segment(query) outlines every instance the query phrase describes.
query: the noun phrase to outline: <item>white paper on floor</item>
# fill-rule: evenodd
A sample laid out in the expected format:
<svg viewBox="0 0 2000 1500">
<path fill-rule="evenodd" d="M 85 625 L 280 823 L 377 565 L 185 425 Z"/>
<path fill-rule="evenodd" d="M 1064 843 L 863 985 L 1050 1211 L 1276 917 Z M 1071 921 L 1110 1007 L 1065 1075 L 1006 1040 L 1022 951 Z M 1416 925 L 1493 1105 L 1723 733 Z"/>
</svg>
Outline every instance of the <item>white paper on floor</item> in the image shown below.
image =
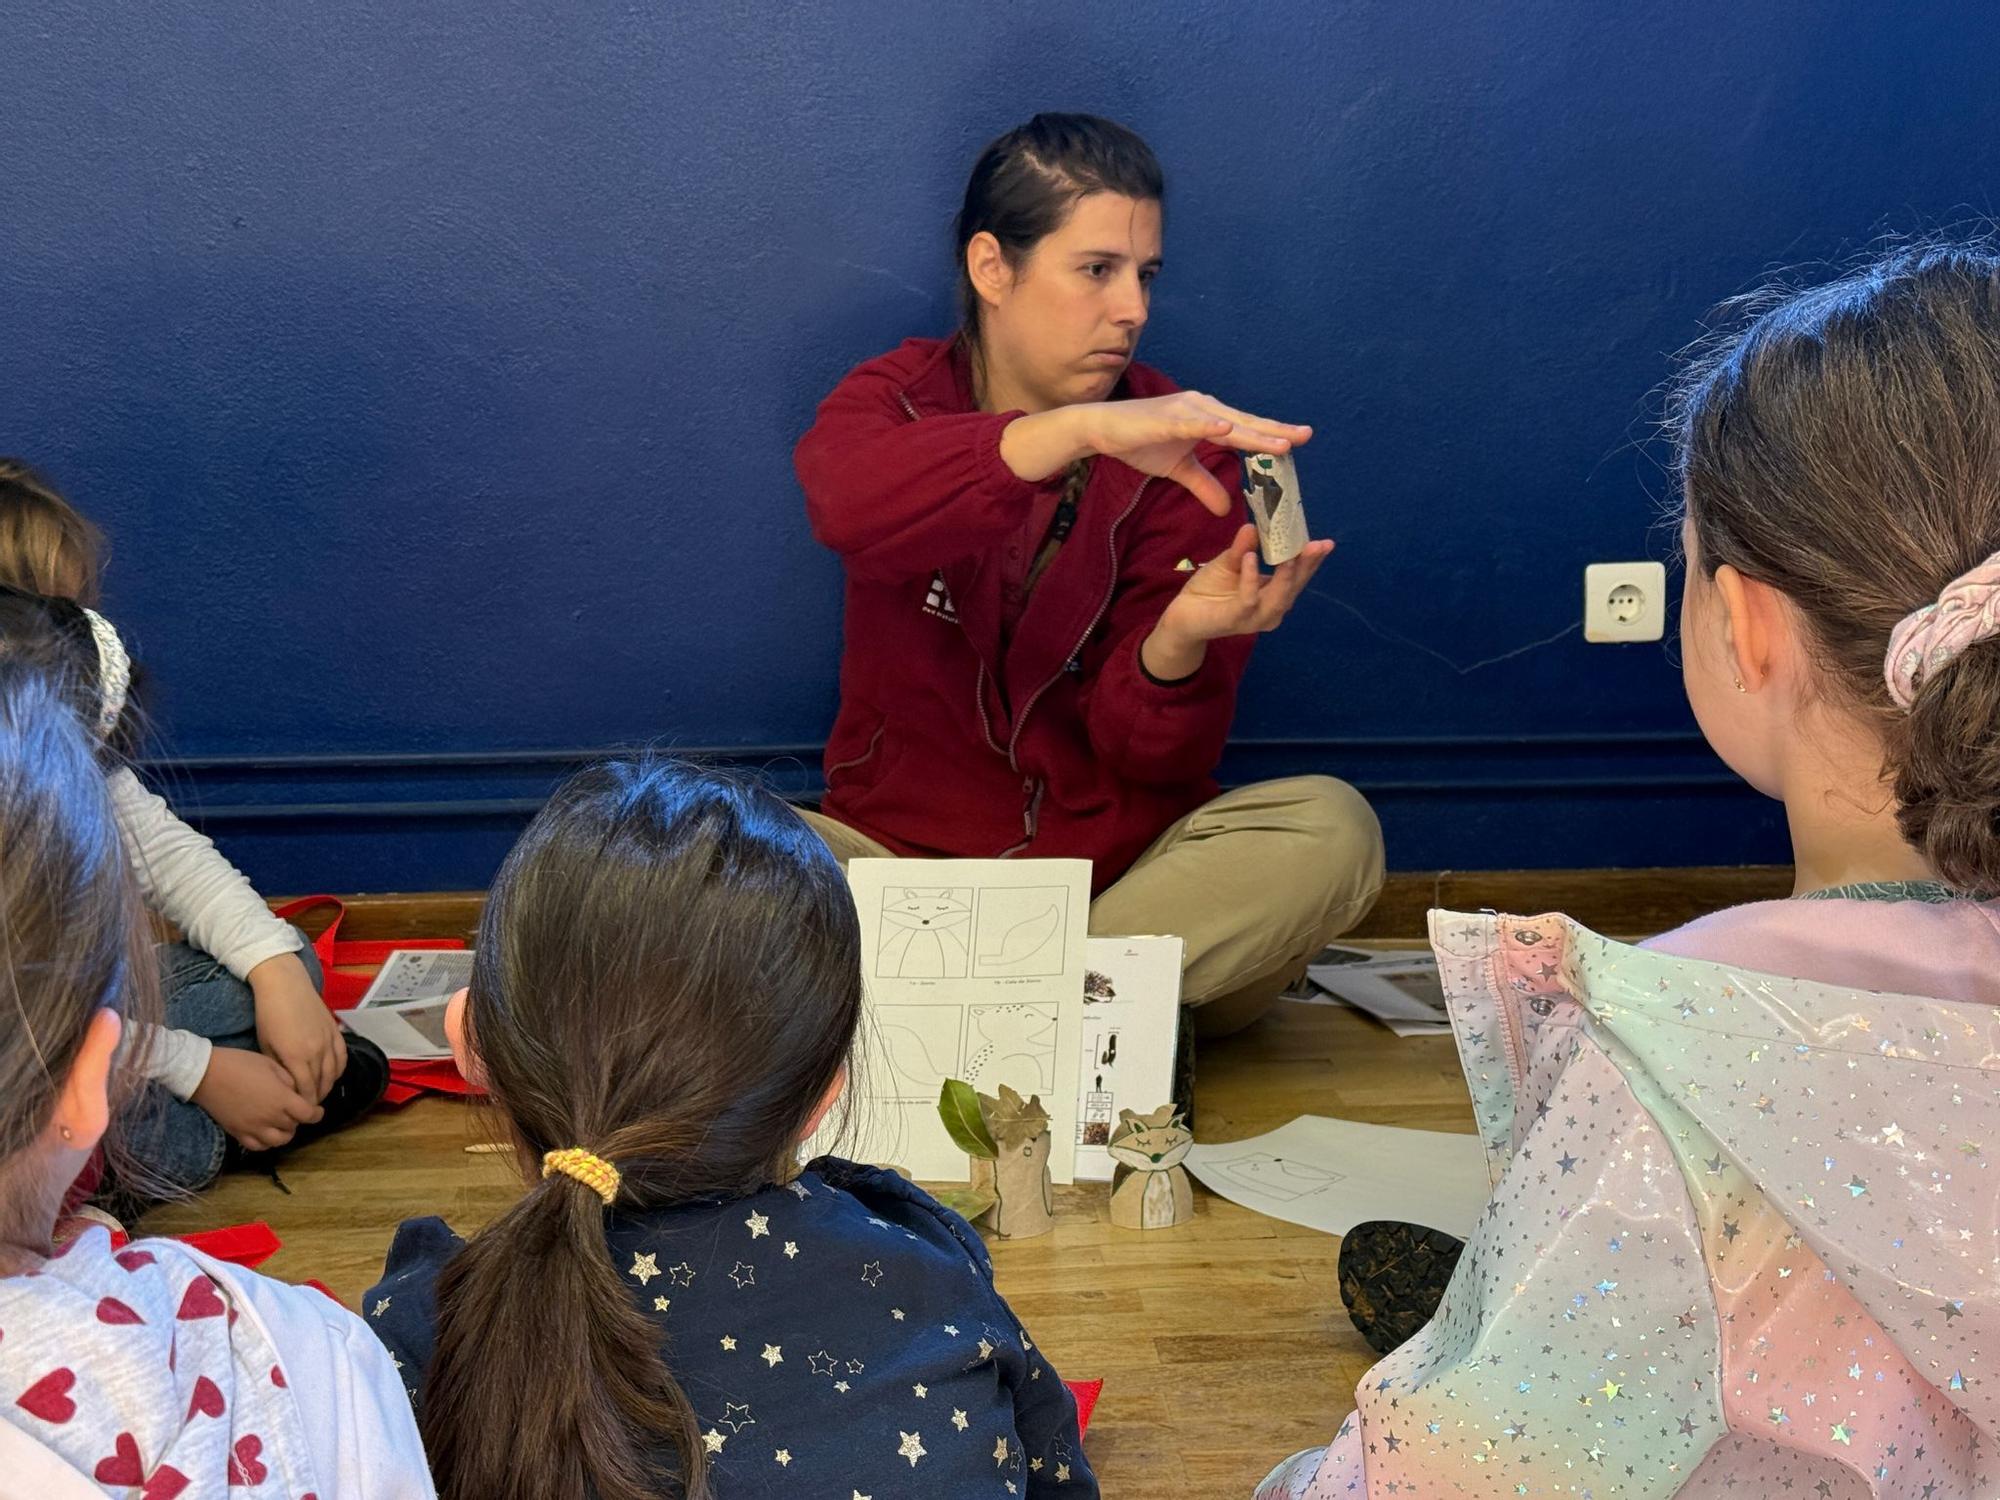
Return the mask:
<svg viewBox="0 0 2000 1500">
<path fill-rule="evenodd" d="M 471 950 L 445 950 L 441 951 L 398 949 L 392 951 L 355 1008 L 383 1007 L 421 1000 L 448 999 L 454 992 L 469 985 L 475 957 Z"/>
<path fill-rule="evenodd" d="M 1263 1136 L 1217 1145 L 1196 1145 L 1185 1165 L 1205 1186 L 1225 1198 L 1268 1216 L 1341 1235 L 1358 1223 L 1378 1219 L 1417 1223 L 1467 1238 L 1491 1192 L 1485 1156 L 1478 1136 L 1396 1128 L 1304 1115 Z"/>
<path fill-rule="evenodd" d="M 1343 1003 L 1372 1017 L 1400 1037 L 1449 1034 L 1451 1029 L 1435 958 L 1429 951 L 1370 952 L 1333 946 L 1326 949 L 1308 969 L 1308 981 L 1335 1003 Z"/>
</svg>

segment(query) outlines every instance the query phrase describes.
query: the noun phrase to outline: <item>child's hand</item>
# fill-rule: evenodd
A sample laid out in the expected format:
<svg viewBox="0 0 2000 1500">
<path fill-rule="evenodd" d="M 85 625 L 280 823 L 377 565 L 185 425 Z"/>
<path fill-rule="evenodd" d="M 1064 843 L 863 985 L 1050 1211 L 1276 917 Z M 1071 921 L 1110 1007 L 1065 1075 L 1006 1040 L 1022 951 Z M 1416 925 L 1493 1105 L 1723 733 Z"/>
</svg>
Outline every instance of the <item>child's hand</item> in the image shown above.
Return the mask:
<svg viewBox="0 0 2000 1500">
<path fill-rule="evenodd" d="M 258 1043 L 263 1053 L 282 1067 L 295 1090 L 314 1103 L 324 1099 L 346 1067 L 346 1045 L 339 1025 L 318 994 L 303 963 L 293 954 L 282 954 L 257 965 L 247 977 L 253 992 Z"/>
<path fill-rule="evenodd" d="M 216 1045 L 201 1083 L 191 1100 L 209 1114 L 232 1137 L 248 1150 L 273 1149 L 288 1144 L 299 1125 L 317 1122 L 323 1113 L 318 1104 L 296 1092 L 284 1067 L 259 1052 Z"/>
</svg>

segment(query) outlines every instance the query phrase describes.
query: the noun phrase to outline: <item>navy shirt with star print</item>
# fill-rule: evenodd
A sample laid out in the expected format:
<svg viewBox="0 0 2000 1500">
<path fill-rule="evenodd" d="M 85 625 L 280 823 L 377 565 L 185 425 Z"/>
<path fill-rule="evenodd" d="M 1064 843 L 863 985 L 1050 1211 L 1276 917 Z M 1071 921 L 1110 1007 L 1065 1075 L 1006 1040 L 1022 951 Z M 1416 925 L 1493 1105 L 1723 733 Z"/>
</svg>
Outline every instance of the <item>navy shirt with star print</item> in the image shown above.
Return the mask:
<svg viewBox="0 0 2000 1500">
<path fill-rule="evenodd" d="M 866 1497 L 871 1500 L 973 1496 L 1096 1497 L 1099 1488 L 1082 1451 L 1075 1400 L 996 1291 L 987 1247 L 964 1220 L 894 1173 L 821 1157 L 791 1183 L 725 1202 L 707 1201 L 607 1217 L 608 1252 L 638 1307 L 659 1325 L 669 1368 L 699 1415 L 717 1497 Z M 367 1320 L 395 1358 L 417 1405 L 435 1341 L 435 1296 L 439 1273 L 464 1243 L 437 1217 L 400 1225 L 379 1283 L 364 1300 Z"/>
</svg>

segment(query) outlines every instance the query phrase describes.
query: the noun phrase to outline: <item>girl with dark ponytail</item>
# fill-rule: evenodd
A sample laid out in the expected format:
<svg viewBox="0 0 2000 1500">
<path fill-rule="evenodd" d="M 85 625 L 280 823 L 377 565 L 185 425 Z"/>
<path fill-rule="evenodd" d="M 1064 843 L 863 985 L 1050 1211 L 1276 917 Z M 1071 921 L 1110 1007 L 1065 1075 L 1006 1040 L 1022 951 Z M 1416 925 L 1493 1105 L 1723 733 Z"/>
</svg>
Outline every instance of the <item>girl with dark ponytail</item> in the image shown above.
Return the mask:
<svg viewBox="0 0 2000 1500">
<path fill-rule="evenodd" d="M 1096 1494 L 1081 1451 L 1073 1399 L 995 1292 L 985 1249 L 966 1223 L 896 1175 L 825 1157 L 799 1170 L 797 1151 L 838 1101 L 861 1011 L 860 936 L 846 881 L 826 845 L 779 799 L 754 787 L 671 763 L 611 763 L 582 772 L 558 791 L 504 863 L 485 910 L 471 988 L 453 1001 L 446 1025 L 462 1067 L 485 1085 L 508 1127 L 528 1190 L 514 1207 L 466 1244 L 434 1218 L 404 1224 L 366 1307 L 409 1384 L 442 1496 L 484 1500 L 619 1500 L 711 1494 L 925 1496 L 986 1492 Z"/>
</svg>

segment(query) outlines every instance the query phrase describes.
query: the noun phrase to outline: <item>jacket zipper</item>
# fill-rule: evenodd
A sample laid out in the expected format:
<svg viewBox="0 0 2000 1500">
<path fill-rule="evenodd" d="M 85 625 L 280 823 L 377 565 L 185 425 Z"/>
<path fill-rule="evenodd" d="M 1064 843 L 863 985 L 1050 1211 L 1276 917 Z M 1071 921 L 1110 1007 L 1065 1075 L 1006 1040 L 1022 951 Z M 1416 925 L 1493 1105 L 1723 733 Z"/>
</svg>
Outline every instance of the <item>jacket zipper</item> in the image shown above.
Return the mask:
<svg viewBox="0 0 2000 1500">
<path fill-rule="evenodd" d="M 1107 613 L 1115 596 L 1117 569 L 1117 532 L 1124 522 L 1135 510 L 1151 480 L 1147 477 L 1139 486 L 1126 506 L 1114 520 L 1107 536 L 1107 549 L 1111 567 L 1111 580 L 1098 608 L 1075 645 L 1054 674 L 1036 689 L 1016 715 L 1007 752 L 1010 767 L 1019 772 L 1017 753 L 1019 741 L 1029 715 L 1038 700 L 1066 671 L 1068 662 L 1079 654 Z M 1005 854 L 1011 854 L 1031 843 L 1038 833 L 1039 810 L 1045 791 L 1045 784 L 1032 777 L 1025 779 L 1023 789 L 1027 799 L 1023 812 L 1025 839 Z M 983 718 L 983 692 L 981 706 Z"/>
<path fill-rule="evenodd" d="M 997 754 L 1006 754 L 993 735 L 989 716 L 984 703 L 984 685 L 987 674 L 983 660 L 979 666 L 979 671 L 976 683 L 976 701 L 983 734 L 990 748 Z M 919 417 L 906 391 L 899 391 L 897 399 L 911 422 L 919 421 Z"/>
<path fill-rule="evenodd" d="M 1513 1099 L 1518 1109 L 1527 1076 L 1526 1046 L 1517 1009 L 1518 996 L 1510 992 L 1505 981 L 1504 935 L 1496 921 L 1492 931 L 1494 945 L 1487 958 L 1487 985 L 1498 1001 L 1497 1010 L 1506 1043 L 1505 1059 L 1508 1068 Z"/>
<path fill-rule="evenodd" d="M 996 754 L 1007 755 L 1007 751 L 999 746 L 992 733 L 989 717 L 984 702 L 984 682 L 987 675 L 983 660 L 980 664 L 976 686 L 976 700 L 983 733 L 988 745 Z"/>
<path fill-rule="evenodd" d="M 1065 672 L 1068 662 L 1080 652 L 1107 612 L 1115 596 L 1117 559 L 1116 540 L 1118 529 L 1136 508 L 1151 480 L 1150 476 L 1142 482 L 1124 509 L 1113 522 L 1107 540 L 1107 547 L 1112 573 L 1111 581 L 1097 610 L 1071 652 L 1067 654 L 1055 674 L 1038 687 L 1015 716 L 1014 725 L 1007 752 L 1010 766 L 1019 771 L 1016 754 L 1020 737 L 1030 712 L 1040 698 Z"/>
<path fill-rule="evenodd" d="M 1096 612 L 1057 672 L 1037 688 L 1015 717 L 1009 743 L 1003 752 L 993 735 L 984 700 L 985 666 L 981 662 L 975 686 L 976 704 L 985 740 L 996 753 L 1005 753 L 1011 770 L 1019 771 L 1017 752 L 1020 737 L 1029 713 L 1041 697 L 1063 674 L 1069 661 L 1080 652 L 1107 613 L 1115 595 L 1117 559 L 1116 532 L 1136 508 L 1151 480 L 1146 478 L 1112 524 L 1106 543 L 1113 577 Z M 1033 777 L 1024 780 L 1023 840 L 1003 851 L 998 857 L 1008 857 L 1029 845 L 1037 834 L 1039 810 L 1046 787 Z M 906 391 L 898 391 L 899 402 L 910 421 L 920 420 Z"/>
<path fill-rule="evenodd" d="M 1024 779 L 1023 791 L 1027 799 L 1023 811 L 1024 839 L 1000 852 L 996 857 L 1007 858 L 1028 847 L 1033 841 L 1036 831 L 1039 809 L 1046 786 L 1032 777 Z"/>
<path fill-rule="evenodd" d="M 872 758 L 886 729 L 886 718 L 878 727 L 862 755 L 837 764 L 827 769 L 823 774 L 823 779 L 828 782 L 838 773 L 860 766 Z"/>
</svg>

